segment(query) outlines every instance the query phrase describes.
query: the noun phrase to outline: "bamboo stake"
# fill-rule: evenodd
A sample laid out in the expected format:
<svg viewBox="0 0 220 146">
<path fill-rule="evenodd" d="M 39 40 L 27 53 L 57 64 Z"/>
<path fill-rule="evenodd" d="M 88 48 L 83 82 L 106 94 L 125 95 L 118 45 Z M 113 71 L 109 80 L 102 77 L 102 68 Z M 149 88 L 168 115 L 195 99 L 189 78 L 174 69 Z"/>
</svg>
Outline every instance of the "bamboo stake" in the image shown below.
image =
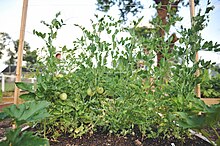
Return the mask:
<svg viewBox="0 0 220 146">
<path fill-rule="evenodd" d="M 18 55 L 16 71 L 16 82 L 22 81 L 21 80 L 22 66 L 23 54 L 24 40 L 25 30 L 27 14 L 28 2 L 28 0 L 23 0 L 22 16 L 21 20 L 20 35 L 19 40 Z M 20 93 L 20 91 L 15 84 L 14 97 L 14 104 L 18 104 L 18 97 Z"/>
<path fill-rule="evenodd" d="M 190 12 L 191 21 L 192 27 L 194 24 L 193 17 L 195 17 L 195 5 L 194 0 L 189 0 Z M 200 84 L 197 84 L 195 89 L 196 95 L 196 96 L 200 98 L 201 97 Z M 196 52 L 195 61 L 198 62 L 199 61 L 199 57 L 198 52 Z M 200 74 L 199 69 L 197 69 L 196 74 L 197 78 Z"/>
</svg>

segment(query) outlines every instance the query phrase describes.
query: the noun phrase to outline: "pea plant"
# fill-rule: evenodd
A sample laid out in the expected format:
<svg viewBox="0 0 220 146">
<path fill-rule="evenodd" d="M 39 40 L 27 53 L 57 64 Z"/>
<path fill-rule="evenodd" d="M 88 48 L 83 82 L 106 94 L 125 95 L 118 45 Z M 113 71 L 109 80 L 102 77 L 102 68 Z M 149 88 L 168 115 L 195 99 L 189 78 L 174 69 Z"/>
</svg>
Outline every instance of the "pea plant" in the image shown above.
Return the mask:
<svg viewBox="0 0 220 146">
<path fill-rule="evenodd" d="M 203 72 L 204 72 L 202 79 L 201 86 L 201 92 L 202 98 L 219 98 L 220 96 L 220 91 L 219 93 L 220 85 L 220 76 L 219 72 L 216 71 L 216 74 L 213 76 L 210 75 L 208 70 L 204 70 Z"/>
<path fill-rule="evenodd" d="M 124 25 L 121 21 L 116 21 L 110 16 L 98 17 L 96 14 L 96 20 L 91 20 L 92 29 L 88 29 L 82 26 L 76 24 L 75 26 L 81 29 L 83 35 L 73 42 L 73 48 L 62 47 L 62 53 L 65 54 L 65 61 L 58 60 L 54 57 L 58 49 L 54 46 L 53 42 L 56 38 L 58 31 L 65 23 L 59 18 L 60 12 L 50 23 L 42 22 L 48 29 L 48 33 L 44 33 L 34 30 L 35 34 L 44 40 L 47 46 L 43 49 L 46 55 L 38 60 L 38 68 L 36 73 L 37 79 L 37 86 L 26 86 L 28 92 L 20 97 L 27 100 L 45 100 L 51 102 L 49 110 L 50 116 L 46 122 L 47 134 L 51 134 L 55 139 L 65 133 L 72 137 L 79 137 L 86 133 L 92 134 L 99 129 L 115 134 L 136 134 L 141 133 L 143 137 L 153 138 L 160 136 L 166 138 L 173 137 L 183 139 L 182 134 L 188 134 L 187 130 L 177 124 L 181 118 L 177 113 L 183 112 L 184 113 L 201 111 L 205 104 L 199 99 L 195 97 L 194 89 L 196 84 L 201 82 L 201 76 L 196 77 L 195 74 L 198 69 L 203 70 L 213 65 L 203 60 L 195 62 L 195 56 L 197 51 L 204 49 L 219 51 L 219 45 L 211 42 L 204 42 L 199 32 L 205 27 L 208 13 L 213 7 L 207 7 L 205 15 L 199 13 L 192 28 L 188 29 L 182 27 L 178 32 L 181 36 L 179 39 L 180 46 L 175 46 L 170 51 L 173 37 L 161 37 L 157 34 L 161 28 L 161 20 L 156 18 L 151 21 L 153 27 L 145 31 L 146 35 L 140 35 L 138 25 L 141 20 L 132 23 L 129 27 Z M 181 21 L 181 18 L 177 16 L 170 16 L 172 19 L 163 27 L 166 33 L 170 35 L 170 29 L 177 21 Z M 163 56 L 156 67 L 154 59 L 157 54 Z M 148 69 L 139 68 L 139 61 L 142 61 L 142 65 Z M 58 70 L 62 70 L 62 73 L 57 74 Z M 190 61 L 192 65 L 189 66 Z"/>
</svg>

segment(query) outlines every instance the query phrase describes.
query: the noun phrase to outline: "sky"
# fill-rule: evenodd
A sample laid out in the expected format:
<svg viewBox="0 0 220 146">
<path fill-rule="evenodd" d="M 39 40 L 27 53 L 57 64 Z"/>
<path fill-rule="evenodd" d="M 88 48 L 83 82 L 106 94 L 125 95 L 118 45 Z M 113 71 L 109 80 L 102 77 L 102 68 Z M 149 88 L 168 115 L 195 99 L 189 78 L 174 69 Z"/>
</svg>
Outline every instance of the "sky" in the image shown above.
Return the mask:
<svg viewBox="0 0 220 146">
<path fill-rule="evenodd" d="M 61 17 L 67 25 L 57 34 L 59 34 L 58 38 L 59 40 L 57 46 L 70 45 L 70 47 L 73 40 L 81 35 L 81 31 L 72 24 L 79 24 L 89 28 L 90 24 L 90 19 L 94 19 L 94 14 L 102 15 L 104 14 L 96 10 L 96 0 L 29 0 L 27 19 L 26 24 L 25 35 L 25 39 L 30 45 L 32 49 L 41 48 L 44 42 L 32 33 L 34 29 L 38 30 L 43 31 L 45 30 L 44 26 L 39 22 L 43 20 L 49 22 L 53 19 L 56 13 L 60 11 L 61 13 Z M 0 0 L 0 21 L 1 19 L 0 28 L 0 32 L 6 32 L 11 36 L 13 40 L 17 40 L 19 38 L 20 30 L 21 19 L 23 0 Z M 211 40 L 220 43 L 220 5 L 220 0 L 211 0 L 211 2 L 215 7 L 214 11 L 211 12 L 210 17 L 210 22 L 208 26 L 202 33 L 204 40 Z M 155 10 L 148 7 L 152 4 L 152 0 L 144 0 L 148 2 L 142 1 L 143 5 L 145 3 L 145 7 L 139 15 L 140 16 L 144 15 L 145 16 L 141 24 L 146 25 L 155 13 Z M 190 16 L 189 7 L 184 7 L 186 8 L 181 8 L 179 13 L 184 19 L 182 23 L 185 27 L 190 27 Z M 117 8 L 113 8 L 108 14 L 114 16 L 112 17 L 118 18 L 118 13 Z M 0 59 L 0 71 L 5 67 L 4 63 L 8 56 L 4 55 L 3 59 Z M 207 0 L 201 0 L 201 6 L 196 7 L 195 11 L 198 12 L 199 8 L 204 8 Z M 210 59 L 212 55 L 204 53 L 202 55 L 206 55 L 206 59 Z M 135 19 L 135 17 L 128 17 L 131 19 Z"/>
</svg>

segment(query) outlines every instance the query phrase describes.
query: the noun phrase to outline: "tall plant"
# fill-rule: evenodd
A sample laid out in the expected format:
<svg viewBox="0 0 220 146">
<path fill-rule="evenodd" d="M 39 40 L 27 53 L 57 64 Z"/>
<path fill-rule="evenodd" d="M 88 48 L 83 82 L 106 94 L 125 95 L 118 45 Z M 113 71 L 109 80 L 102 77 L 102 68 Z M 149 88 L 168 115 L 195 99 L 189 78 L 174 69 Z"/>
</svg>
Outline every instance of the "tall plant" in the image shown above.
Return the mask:
<svg viewBox="0 0 220 146">
<path fill-rule="evenodd" d="M 50 112 L 51 116 L 47 123 L 48 133 L 53 133 L 54 139 L 63 133 L 68 133 L 72 136 L 77 137 L 87 132 L 92 133 L 101 127 L 105 130 L 111 133 L 130 134 L 137 133 L 137 128 L 144 137 L 174 137 L 179 138 L 188 131 L 178 125 L 177 122 L 180 117 L 175 115 L 178 112 L 189 112 L 200 111 L 205 105 L 200 99 L 195 98 L 194 87 L 201 81 L 201 77 L 195 77 L 196 70 L 208 68 L 211 64 L 202 60 L 195 62 L 194 60 L 196 52 L 201 49 L 219 50 L 219 45 L 203 41 L 199 33 L 204 27 L 208 12 L 213 8 L 208 6 L 204 16 L 200 14 L 195 18 L 195 25 L 191 28 L 178 30 L 181 35 L 179 42 L 181 46 L 175 46 L 171 54 L 170 47 L 173 38 L 168 38 L 166 43 L 157 33 L 160 25 L 160 20 L 156 18 L 152 22 L 154 29 L 150 29 L 149 37 L 137 36 L 136 29 L 139 21 L 132 24 L 132 27 L 125 27 L 120 21 L 116 21 L 110 16 L 101 17 L 96 16 L 97 20 L 90 21 L 93 29 L 89 30 L 82 26 L 77 25 L 82 31 L 83 35 L 73 42 L 73 50 L 62 46 L 62 53 L 65 54 L 65 61 L 54 58 L 57 48 L 52 44 L 56 38 L 58 30 L 64 25 L 62 19 L 59 19 L 59 12 L 50 24 L 42 22 L 49 29 L 49 33 L 43 33 L 38 31 L 34 31 L 35 34 L 44 39 L 47 47 L 43 49 L 46 55 L 39 63 L 39 72 L 37 72 L 37 82 L 36 91 L 26 85 L 26 90 L 31 93 L 22 96 L 22 98 L 38 100 L 46 100 L 51 102 Z M 153 65 L 155 55 L 153 51 L 159 52 L 164 56 L 160 63 L 160 67 Z M 171 20 L 167 25 L 167 33 L 170 33 L 169 28 L 182 18 L 169 16 Z M 147 68 L 142 69 L 137 66 L 137 62 L 141 60 Z M 64 73 L 60 74 L 56 74 L 61 69 Z"/>
</svg>

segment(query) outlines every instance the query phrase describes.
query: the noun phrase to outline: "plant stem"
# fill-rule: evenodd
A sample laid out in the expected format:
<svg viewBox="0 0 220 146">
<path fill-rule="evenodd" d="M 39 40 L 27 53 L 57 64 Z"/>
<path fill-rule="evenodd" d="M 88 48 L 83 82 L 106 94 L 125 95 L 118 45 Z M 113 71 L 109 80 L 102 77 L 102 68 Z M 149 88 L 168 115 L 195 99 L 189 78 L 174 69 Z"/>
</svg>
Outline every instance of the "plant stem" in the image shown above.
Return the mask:
<svg viewBox="0 0 220 146">
<path fill-rule="evenodd" d="M 46 138 L 46 118 L 44 121 L 44 138 Z"/>
<path fill-rule="evenodd" d="M 220 138 L 220 137 L 218 133 L 214 127 L 211 127 L 217 136 L 219 140 Z"/>
<path fill-rule="evenodd" d="M 198 130 L 202 133 L 202 135 L 206 137 L 212 145 L 216 145 L 215 144 L 211 139 L 209 136 L 209 134 L 208 134 L 202 130 Z"/>
</svg>

